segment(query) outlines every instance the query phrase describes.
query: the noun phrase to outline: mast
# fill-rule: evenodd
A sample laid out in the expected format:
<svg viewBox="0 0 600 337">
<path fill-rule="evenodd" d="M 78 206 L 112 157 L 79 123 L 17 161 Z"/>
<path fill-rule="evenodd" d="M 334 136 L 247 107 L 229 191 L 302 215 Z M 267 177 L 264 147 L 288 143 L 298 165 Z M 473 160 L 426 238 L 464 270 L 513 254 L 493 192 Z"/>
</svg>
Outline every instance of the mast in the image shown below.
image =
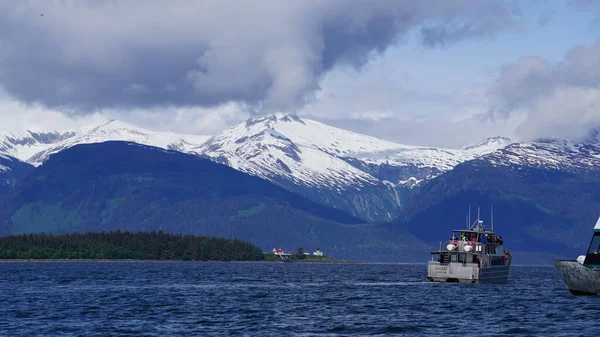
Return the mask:
<svg viewBox="0 0 600 337">
<path fill-rule="evenodd" d="M 469 205 L 468 220 L 469 228 L 467 229 L 470 229 L 471 221 L 471 205 Z"/>
<path fill-rule="evenodd" d="M 493 209 L 493 205 L 491 205 L 491 228 L 493 232 L 494 230 L 494 222 Z"/>
<path fill-rule="evenodd" d="M 483 223 L 481 219 L 480 218 L 480 207 L 478 207 L 477 212 L 477 219 L 476 224 L 477 222 L 476 226 L 477 230 L 481 230 L 483 226 L 482 223 Z"/>
</svg>

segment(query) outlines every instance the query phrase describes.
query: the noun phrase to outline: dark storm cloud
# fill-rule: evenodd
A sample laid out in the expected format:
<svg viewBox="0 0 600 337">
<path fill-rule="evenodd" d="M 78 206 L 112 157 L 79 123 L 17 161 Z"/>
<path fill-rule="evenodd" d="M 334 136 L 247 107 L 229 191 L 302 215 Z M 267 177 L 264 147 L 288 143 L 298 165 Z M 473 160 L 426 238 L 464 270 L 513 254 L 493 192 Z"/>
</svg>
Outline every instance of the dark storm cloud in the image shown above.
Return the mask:
<svg viewBox="0 0 600 337">
<path fill-rule="evenodd" d="M 293 110 L 299 108 L 318 88 L 322 75 L 340 64 L 360 68 L 375 54 L 381 53 L 410 30 L 424 27 L 423 36 L 425 45 L 441 45 L 465 38 L 490 35 L 512 23 L 510 12 L 501 1 L 448 0 L 440 2 L 431 0 L 398 1 L 394 0 L 364 1 L 357 0 L 303 1 L 117 1 L 0 1 L 0 87 L 16 99 L 26 102 L 36 102 L 48 106 L 86 111 L 115 107 L 211 106 L 229 102 L 238 102 L 268 110 Z"/>
</svg>

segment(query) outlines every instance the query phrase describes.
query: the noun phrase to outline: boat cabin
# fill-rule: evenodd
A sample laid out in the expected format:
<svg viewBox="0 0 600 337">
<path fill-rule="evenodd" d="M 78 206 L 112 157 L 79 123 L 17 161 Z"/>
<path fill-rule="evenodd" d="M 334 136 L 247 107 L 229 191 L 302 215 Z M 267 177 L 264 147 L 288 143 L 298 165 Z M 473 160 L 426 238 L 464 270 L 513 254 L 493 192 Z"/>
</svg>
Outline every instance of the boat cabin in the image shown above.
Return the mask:
<svg viewBox="0 0 600 337">
<path fill-rule="evenodd" d="M 594 268 L 600 268 L 600 218 L 599 218 L 594 228 L 592 238 L 587 252 L 585 258 L 584 262 L 584 266 Z"/>
</svg>

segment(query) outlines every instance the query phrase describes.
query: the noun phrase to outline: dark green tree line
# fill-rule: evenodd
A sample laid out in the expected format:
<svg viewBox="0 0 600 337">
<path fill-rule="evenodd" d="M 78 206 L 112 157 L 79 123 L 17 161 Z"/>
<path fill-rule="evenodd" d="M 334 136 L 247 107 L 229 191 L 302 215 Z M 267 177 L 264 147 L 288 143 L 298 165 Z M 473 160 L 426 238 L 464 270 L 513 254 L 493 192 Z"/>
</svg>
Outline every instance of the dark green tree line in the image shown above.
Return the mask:
<svg viewBox="0 0 600 337">
<path fill-rule="evenodd" d="M 15 235 L 0 237 L 0 259 L 132 259 L 155 260 L 173 260 L 196 261 L 200 260 L 225 261 L 263 260 L 263 254 L 257 246 L 244 241 L 221 238 L 174 234 L 169 234 L 161 231 L 143 232 L 114 231 L 97 233 L 93 232 L 58 235 L 36 234 Z"/>
</svg>

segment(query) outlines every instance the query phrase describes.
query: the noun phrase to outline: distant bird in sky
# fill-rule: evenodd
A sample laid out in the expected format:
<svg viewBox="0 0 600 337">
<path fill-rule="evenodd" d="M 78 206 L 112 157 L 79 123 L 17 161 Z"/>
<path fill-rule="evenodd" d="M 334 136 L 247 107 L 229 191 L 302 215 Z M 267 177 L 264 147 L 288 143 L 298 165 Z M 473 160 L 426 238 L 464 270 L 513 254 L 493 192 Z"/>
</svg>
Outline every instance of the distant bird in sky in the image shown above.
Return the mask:
<svg viewBox="0 0 600 337">
<path fill-rule="evenodd" d="M 40 16 L 44 16 L 44 14 L 43 13 L 39 13 Z"/>
</svg>

